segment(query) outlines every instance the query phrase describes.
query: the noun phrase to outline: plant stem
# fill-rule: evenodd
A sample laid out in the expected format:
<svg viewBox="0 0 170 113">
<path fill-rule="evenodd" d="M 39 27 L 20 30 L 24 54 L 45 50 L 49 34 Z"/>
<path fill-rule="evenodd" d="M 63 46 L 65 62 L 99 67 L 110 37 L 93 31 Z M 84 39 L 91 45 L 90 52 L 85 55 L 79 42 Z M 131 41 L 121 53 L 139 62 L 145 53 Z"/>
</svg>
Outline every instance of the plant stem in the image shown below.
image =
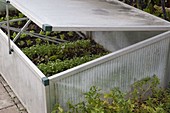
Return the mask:
<svg viewBox="0 0 170 113">
<path fill-rule="evenodd" d="M 165 0 L 161 0 L 162 11 L 164 16 L 164 19 L 167 20 L 167 17 L 165 7 Z"/>
</svg>

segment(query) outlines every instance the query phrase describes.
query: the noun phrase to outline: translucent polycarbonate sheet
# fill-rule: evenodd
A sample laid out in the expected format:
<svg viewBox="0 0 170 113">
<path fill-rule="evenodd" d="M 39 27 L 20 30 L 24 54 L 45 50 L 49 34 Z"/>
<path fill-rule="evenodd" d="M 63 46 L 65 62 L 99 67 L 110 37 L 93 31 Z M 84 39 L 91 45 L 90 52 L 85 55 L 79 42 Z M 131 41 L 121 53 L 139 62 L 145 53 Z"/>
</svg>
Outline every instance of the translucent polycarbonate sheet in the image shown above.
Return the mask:
<svg viewBox="0 0 170 113">
<path fill-rule="evenodd" d="M 103 90 L 105 92 L 106 92 L 115 87 L 119 87 L 122 91 L 129 91 L 131 87 L 130 87 L 132 83 L 143 78 L 150 76 L 156 75 L 160 78 L 161 82 L 161 86 L 165 86 L 168 81 L 166 76 L 167 62 L 169 53 L 170 41 L 170 37 L 167 37 L 161 40 L 162 37 L 158 37 L 160 38 L 160 40 L 152 43 L 145 46 L 141 45 L 144 43 L 138 44 L 137 43 L 135 47 L 139 46 L 138 47 L 137 49 L 133 48 L 126 49 L 126 51 L 122 51 L 119 53 L 115 53 L 112 57 L 114 58 L 102 59 L 105 61 L 103 62 L 93 66 L 85 67 L 81 71 L 77 70 L 77 73 L 73 74 L 69 73 L 68 74 L 67 76 L 57 76 L 51 80 L 53 85 L 53 91 L 51 88 L 51 90 L 55 96 L 56 99 L 54 103 L 53 104 L 57 102 L 58 103 L 65 107 L 67 102 L 70 101 L 74 103 L 80 102 L 81 99 L 83 99 L 83 93 L 89 91 L 90 87 L 93 86 L 97 86 Z"/>
<path fill-rule="evenodd" d="M 26 15 L 29 18 L 42 28 L 47 29 L 51 26 L 53 31 L 108 31 L 138 31 L 165 30 L 170 30 L 170 23 L 164 20 L 157 17 L 151 15 L 140 10 L 123 3 L 117 0 L 62 0 L 10 0 L 11 4 L 16 8 Z"/>
<path fill-rule="evenodd" d="M 104 47 L 106 50 L 111 51 L 113 52 L 129 46 L 142 41 L 151 37 L 153 37 L 164 32 L 160 31 L 162 32 L 158 31 L 122 31 L 124 32 L 120 31 L 103 31 L 105 32 L 99 31 L 95 31 L 93 32 L 92 33 L 92 37 L 95 41 L 96 42 Z"/>
<path fill-rule="evenodd" d="M 11 41 L 11 44 L 14 51 L 12 54 L 9 54 L 8 47 L 8 38 L 5 33 L 4 34 L 2 30 L 0 30 L 0 73 L 4 78 L 22 103 L 29 113 L 47 113 L 47 99 L 46 95 L 48 95 L 48 93 L 46 93 L 47 87 L 46 88 L 42 82 L 42 78 L 45 77 L 43 73 L 28 59 L 16 45 Z"/>
<path fill-rule="evenodd" d="M 6 11 L 6 0 L 0 0 L 0 14 Z M 11 6 L 9 6 L 10 11 L 11 10 L 15 10 L 15 8 Z"/>
</svg>

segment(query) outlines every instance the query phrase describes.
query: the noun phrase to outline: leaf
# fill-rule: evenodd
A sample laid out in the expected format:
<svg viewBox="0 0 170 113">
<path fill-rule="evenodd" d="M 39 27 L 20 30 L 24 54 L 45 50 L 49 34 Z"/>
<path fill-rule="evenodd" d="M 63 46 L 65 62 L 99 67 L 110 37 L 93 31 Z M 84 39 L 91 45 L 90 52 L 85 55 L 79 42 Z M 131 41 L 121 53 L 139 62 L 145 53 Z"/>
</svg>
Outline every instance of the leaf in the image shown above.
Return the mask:
<svg viewBox="0 0 170 113">
<path fill-rule="evenodd" d="M 63 113 L 64 110 L 59 106 L 58 109 L 60 113 Z"/>
</svg>

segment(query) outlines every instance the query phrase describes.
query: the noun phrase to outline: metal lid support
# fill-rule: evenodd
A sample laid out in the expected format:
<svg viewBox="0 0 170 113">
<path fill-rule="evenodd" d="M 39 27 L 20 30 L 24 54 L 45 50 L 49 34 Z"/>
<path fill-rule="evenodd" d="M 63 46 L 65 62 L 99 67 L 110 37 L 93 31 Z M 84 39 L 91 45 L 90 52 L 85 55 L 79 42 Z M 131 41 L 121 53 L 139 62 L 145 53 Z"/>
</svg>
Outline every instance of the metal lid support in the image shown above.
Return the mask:
<svg viewBox="0 0 170 113">
<path fill-rule="evenodd" d="M 18 33 L 14 39 L 13 38 L 13 42 L 14 42 L 18 39 L 21 34 L 28 26 L 31 22 L 30 18 L 20 31 L 19 33 L 18 31 Z"/>
<path fill-rule="evenodd" d="M 6 2 L 6 14 L 7 22 L 7 26 L 8 38 L 9 52 L 9 54 L 12 54 L 13 50 L 11 47 L 10 40 L 10 31 L 9 26 L 10 28 L 9 23 L 9 7 L 10 1 L 8 0 Z"/>
</svg>

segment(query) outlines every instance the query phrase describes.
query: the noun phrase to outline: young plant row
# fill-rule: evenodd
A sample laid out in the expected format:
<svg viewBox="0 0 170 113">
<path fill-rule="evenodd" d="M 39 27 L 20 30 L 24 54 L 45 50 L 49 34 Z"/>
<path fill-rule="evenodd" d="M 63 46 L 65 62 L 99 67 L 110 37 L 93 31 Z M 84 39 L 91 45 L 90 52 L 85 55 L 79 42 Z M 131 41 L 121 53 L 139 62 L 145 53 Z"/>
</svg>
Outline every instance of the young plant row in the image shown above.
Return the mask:
<svg viewBox="0 0 170 113">
<path fill-rule="evenodd" d="M 9 16 L 9 20 L 21 18 L 22 18 L 26 17 L 21 13 L 19 12 L 15 12 Z M 11 27 L 15 27 L 19 28 L 23 26 L 26 22 L 25 20 L 23 21 L 19 21 L 21 20 L 15 22 L 11 22 L 9 23 Z M 6 15 L 0 17 L 0 22 L 8 20 L 6 19 Z"/>
<path fill-rule="evenodd" d="M 9 15 L 9 19 L 11 20 L 12 19 L 16 19 L 25 17 L 22 13 L 13 11 L 13 13 Z M 7 19 L 6 20 L 6 15 L 0 15 L 1 16 L 0 19 L 0 23 L 2 21 L 6 21 Z"/>
<path fill-rule="evenodd" d="M 81 57 L 87 55 L 99 54 L 107 52 L 103 49 L 103 47 L 97 44 L 91 44 L 93 43 L 89 40 L 80 40 L 73 42 L 69 42 L 56 45 L 54 44 L 36 45 L 31 47 L 27 47 L 21 50 L 36 64 L 49 62 L 47 61 L 54 61 L 58 59 L 63 60 L 67 59 L 71 59 L 75 57 Z"/>
<path fill-rule="evenodd" d="M 60 43 L 61 41 L 61 43 L 65 41 L 75 41 L 81 39 L 82 39 L 79 35 L 72 31 L 64 32 L 60 32 L 54 31 L 56 32 L 51 32 L 40 30 L 40 28 L 33 28 L 29 27 L 30 29 L 29 33 L 30 31 L 30 33 L 34 33 L 35 35 L 35 33 L 44 37 L 46 37 L 47 36 L 52 38 L 54 40 L 52 41 L 58 42 L 57 39 L 58 40 L 62 40 L 60 41 L 59 42 Z M 41 39 L 33 36 L 34 35 L 29 34 L 31 35 L 27 34 L 28 32 L 27 33 L 21 33 L 20 37 L 19 38 L 16 42 L 17 46 L 19 46 L 21 48 L 27 47 L 31 47 L 33 45 L 45 43 L 54 43 L 49 41 L 48 41 L 42 38 Z M 11 32 L 11 39 L 14 39 L 16 37 L 17 33 L 18 32 Z M 33 24 L 29 25 L 32 26 L 32 25 Z"/>
<path fill-rule="evenodd" d="M 80 57 L 74 57 L 73 59 L 69 59 L 63 60 L 64 61 L 58 59 L 54 61 L 51 61 L 46 64 L 42 63 L 38 65 L 38 67 L 46 76 L 50 76 L 55 74 L 66 70 L 74 67 L 87 62 L 100 57 L 104 55 L 105 54 L 100 54 L 102 55 L 87 55 Z"/>
<path fill-rule="evenodd" d="M 108 93 L 101 93 L 101 90 L 95 86 L 91 87 L 89 92 L 85 93 L 84 92 L 84 96 L 85 100 L 77 104 L 73 104 L 70 102 L 67 103 L 69 109 L 68 110 L 64 110 L 59 104 L 56 104 L 52 113 L 170 113 L 170 89 L 163 89 L 158 87 L 160 80 L 155 76 L 151 77 L 148 77 L 138 82 L 134 83 L 135 84 L 131 86 L 133 86 L 134 90 L 129 93 L 126 94 L 122 92 L 117 88 L 115 88 Z"/>
</svg>

